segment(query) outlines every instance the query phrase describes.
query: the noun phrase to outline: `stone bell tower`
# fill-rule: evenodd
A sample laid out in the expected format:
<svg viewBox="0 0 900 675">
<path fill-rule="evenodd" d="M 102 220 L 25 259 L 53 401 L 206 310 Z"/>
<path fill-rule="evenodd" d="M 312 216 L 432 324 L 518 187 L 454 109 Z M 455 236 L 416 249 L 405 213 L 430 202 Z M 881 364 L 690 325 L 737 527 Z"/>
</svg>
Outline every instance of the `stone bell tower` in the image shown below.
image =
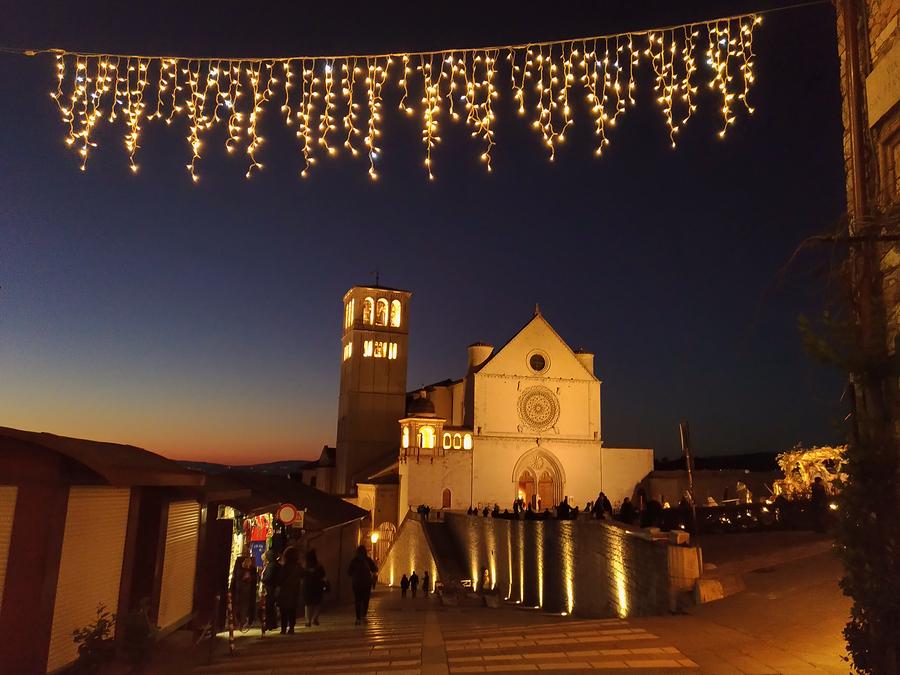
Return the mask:
<svg viewBox="0 0 900 675">
<path fill-rule="evenodd" d="M 405 416 L 410 291 L 377 286 L 354 286 L 345 293 L 343 300 L 344 313 L 341 346 L 341 371 L 336 450 L 336 472 L 333 490 L 339 494 L 353 493 L 357 482 L 365 479 L 395 457 L 399 443 L 397 422 Z"/>
</svg>

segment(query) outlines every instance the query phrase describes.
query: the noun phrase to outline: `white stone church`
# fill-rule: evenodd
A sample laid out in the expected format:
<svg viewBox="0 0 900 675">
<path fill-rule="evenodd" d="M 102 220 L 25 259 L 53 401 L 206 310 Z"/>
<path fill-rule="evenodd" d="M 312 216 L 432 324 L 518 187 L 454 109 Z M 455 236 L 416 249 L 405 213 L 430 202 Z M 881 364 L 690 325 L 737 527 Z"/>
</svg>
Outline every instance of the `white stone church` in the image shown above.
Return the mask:
<svg viewBox="0 0 900 675">
<path fill-rule="evenodd" d="M 338 430 L 334 467 L 317 466 L 304 473 L 317 473 L 320 487 L 351 497 L 355 491 L 358 505 L 372 512 L 372 528 L 399 524 L 409 509 L 424 504 L 435 510 L 499 505 L 509 509 L 517 497 L 539 509 L 552 507 L 567 496 L 570 504 L 582 506 L 603 490 L 613 502 L 631 495 L 637 483 L 653 469 L 653 450 L 612 448 L 603 445 L 601 418 L 601 382 L 594 373 L 593 353 L 572 350 L 537 309 L 527 323 L 500 349 L 479 342 L 468 347 L 467 367 L 462 378 L 442 381 L 412 392 L 406 392 L 409 292 L 396 289 L 355 286 L 344 296 L 344 322 Z"/>
</svg>

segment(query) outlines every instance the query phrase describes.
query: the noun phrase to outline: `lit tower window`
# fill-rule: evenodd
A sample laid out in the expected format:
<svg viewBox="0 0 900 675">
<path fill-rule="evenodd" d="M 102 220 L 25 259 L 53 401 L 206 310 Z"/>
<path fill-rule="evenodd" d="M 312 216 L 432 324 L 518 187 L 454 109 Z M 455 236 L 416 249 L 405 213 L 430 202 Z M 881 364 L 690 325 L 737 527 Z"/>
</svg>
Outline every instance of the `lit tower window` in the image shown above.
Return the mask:
<svg viewBox="0 0 900 675">
<path fill-rule="evenodd" d="M 390 325 L 393 327 L 400 327 L 401 323 L 401 305 L 400 301 L 395 299 L 391 302 L 390 311 Z"/>
<path fill-rule="evenodd" d="M 375 316 L 375 323 L 378 325 L 387 326 L 388 322 L 388 301 L 383 298 L 379 298 L 376 303 Z"/>
<path fill-rule="evenodd" d="M 405 425 L 402 430 L 402 448 L 408 448 L 409 446 L 410 436 L 410 432 L 409 427 Z"/>
<path fill-rule="evenodd" d="M 374 314 L 375 304 L 374 299 L 370 297 L 366 297 L 364 301 L 363 318 L 363 323 L 368 324 L 374 324 Z"/>
</svg>

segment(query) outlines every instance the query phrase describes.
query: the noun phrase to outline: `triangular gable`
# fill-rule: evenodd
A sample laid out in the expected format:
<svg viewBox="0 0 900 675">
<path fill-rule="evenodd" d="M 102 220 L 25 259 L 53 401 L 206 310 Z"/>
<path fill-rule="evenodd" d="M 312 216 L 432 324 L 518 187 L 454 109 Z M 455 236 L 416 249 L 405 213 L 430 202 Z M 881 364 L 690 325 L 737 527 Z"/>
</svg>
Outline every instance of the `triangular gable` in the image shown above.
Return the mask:
<svg viewBox="0 0 900 675">
<path fill-rule="evenodd" d="M 598 379 L 579 360 L 573 351 L 540 313 L 536 313 L 533 318 L 504 345 L 490 356 L 478 370 L 479 373 L 494 374 L 534 376 L 527 364 L 528 354 L 536 349 L 546 353 L 550 358 L 550 367 L 544 374 L 550 378 L 573 379 Z"/>
</svg>

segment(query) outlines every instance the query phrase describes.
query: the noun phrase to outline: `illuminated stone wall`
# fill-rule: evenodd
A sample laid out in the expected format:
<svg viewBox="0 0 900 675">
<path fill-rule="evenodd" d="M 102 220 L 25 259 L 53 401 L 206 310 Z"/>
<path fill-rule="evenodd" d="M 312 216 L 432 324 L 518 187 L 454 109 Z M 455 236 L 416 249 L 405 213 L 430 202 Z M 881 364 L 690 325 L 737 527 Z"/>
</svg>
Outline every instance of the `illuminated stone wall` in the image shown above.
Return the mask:
<svg viewBox="0 0 900 675">
<path fill-rule="evenodd" d="M 421 579 L 425 570 L 429 573 L 433 587 L 439 576 L 437 565 L 426 537 L 423 525 L 416 513 L 410 513 L 404 520 L 389 551 L 379 571 L 379 583 L 398 588 L 402 574 L 410 575 L 414 569 Z"/>
<path fill-rule="evenodd" d="M 490 588 L 496 588 L 504 599 L 540 608 L 549 612 L 565 612 L 585 616 L 635 616 L 667 613 L 669 606 L 668 543 L 653 542 L 602 521 L 592 520 L 566 521 L 524 521 L 488 518 L 447 513 L 444 519 L 467 564 L 467 573 L 480 585 L 487 569 Z"/>
</svg>

